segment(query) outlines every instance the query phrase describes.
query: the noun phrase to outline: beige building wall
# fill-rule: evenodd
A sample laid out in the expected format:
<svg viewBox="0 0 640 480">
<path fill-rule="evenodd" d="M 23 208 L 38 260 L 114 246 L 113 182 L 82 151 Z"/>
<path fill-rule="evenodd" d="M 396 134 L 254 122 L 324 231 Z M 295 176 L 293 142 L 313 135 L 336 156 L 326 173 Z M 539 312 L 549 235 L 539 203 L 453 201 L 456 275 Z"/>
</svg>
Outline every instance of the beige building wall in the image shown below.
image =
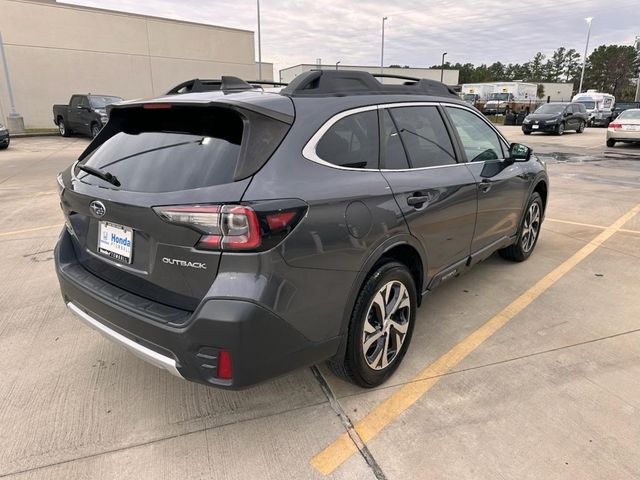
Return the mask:
<svg viewBox="0 0 640 480">
<path fill-rule="evenodd" d="M 52 1 L 0 0 L 0 30 L 3 36 L 17 110 L 23 116 L 26 128 L 52 128 L 52 104 L 67 103 L 72 93 L 93 93 L 117 95 L 129 99 L 159 95 L 175 85 L 191 78 L 218 78 L 222 75 L 234 75 L 249 80 L 258 79 L 258 67 L 255 61 L 254 35 L 251 31 L 177 21 L 96 9 L 58 4 Z M 0 73 L 0 114 L 4 119 L 10 111 L 8 95 L 3 75 Z M 273 64 L 263 63 L 263 76 L 265 80 L 273 80 Z"/>
<path fill-rule="evenodd" d="M 419 78 L 423 78 L 440 81 L 441 69 L 417 68 L 398 68 L 384 67 L 384 73 Z M 314 64 L 302 64 L 283 69 L 279 71 L 280 81 L 287 83 L 291 82 L 295 77 L 304 72 L 319 68 Z M 372 73 L 381 73 L 380 66 L 361 66 L 343 65 L 341 64 L 337 67 L 342 70 L 349 70 L 364 71 Z M 451 69 L 445 69 L 443 73 L 443 82 L 448 85 L 458 85 L 459 71 Z M 395 84 L 402 83 L 402 80 L 384 79 L 383 83 Z M 336 70 L 336 65 L 321 65 L 320 69 L 331 70 Z"/>
</svg>

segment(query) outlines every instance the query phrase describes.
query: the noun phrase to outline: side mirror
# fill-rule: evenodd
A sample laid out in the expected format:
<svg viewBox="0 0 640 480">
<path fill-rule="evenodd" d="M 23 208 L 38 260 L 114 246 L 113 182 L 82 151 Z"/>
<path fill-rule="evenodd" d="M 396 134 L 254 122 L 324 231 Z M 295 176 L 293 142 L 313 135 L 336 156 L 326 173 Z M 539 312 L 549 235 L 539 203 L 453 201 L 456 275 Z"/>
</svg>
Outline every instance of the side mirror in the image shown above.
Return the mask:
<svg viewBox="0 0 640 480">
<path fill-rule="evenodd" d="M 564 114 L 565 118 L 566 117 L 571 115 L 571 112 L 567 111 L 565 111 Z"/>
<path fill-rule="evenodd" d="M 515 143 L 511 143 L 509 150 L 509 158 L 513 161 L 518 161 L 525 162 L 529 160 L 533 152 L 531 148 L 523 144 Z"/>
</svg>

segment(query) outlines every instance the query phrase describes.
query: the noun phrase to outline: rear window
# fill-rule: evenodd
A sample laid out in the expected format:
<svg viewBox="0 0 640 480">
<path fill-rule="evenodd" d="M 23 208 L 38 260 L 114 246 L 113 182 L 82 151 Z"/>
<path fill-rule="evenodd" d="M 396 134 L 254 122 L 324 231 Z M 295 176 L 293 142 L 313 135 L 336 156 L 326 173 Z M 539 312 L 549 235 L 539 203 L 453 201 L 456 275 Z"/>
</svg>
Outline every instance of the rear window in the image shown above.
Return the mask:
<svg viewBox="0 0 640 480">
<path fill-rule="evenodd" d="M 626 110 L 619 115 L 618 119 L 623 120 L 640 120 L 640 110 Z"/>
<path fill-rule="evenodd" d="M 238 113 L 229 109 L 209 108 L 174 108 L 165 110 L 149 110 L 137 109 L 120 118 L 112 118 L 110 129 L 115 130 L 110 137 L 80 163 L 95 168 L 108 172 L 117 177 L 121 185 L 116 189 L 139 192 L 164 192 L 194 189 L 233 182 L 239 157 L 243 133 L 243 121 Z M 114 189 L 113 185 L 76 168 L 75 174 L 81 181 Z"/>
</svg>

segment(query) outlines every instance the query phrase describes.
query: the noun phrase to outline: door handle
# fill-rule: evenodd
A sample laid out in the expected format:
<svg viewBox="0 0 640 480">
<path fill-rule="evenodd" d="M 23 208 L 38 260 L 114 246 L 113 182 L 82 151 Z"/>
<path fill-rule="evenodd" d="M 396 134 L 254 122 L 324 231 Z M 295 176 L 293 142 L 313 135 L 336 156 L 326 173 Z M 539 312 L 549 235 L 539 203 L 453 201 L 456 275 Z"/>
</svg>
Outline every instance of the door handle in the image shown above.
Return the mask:
<svg viewBox="0 0 640 480">
<path fill-rule="evenodd" d="M 431 197 L 427 195 L 413 194 L 413 195 L 407 198 L 407 204 L 414 207 L 419 208 L 423 206 L 424 204 L 429 202 L 430 198 Z"/>
<path fill-rule="evenodd" d="M 484 193 L 487 193 L 492 187 L 492 182 L 491 182 L 487 180 L 482 180 L 478 185 L 479 189 Z"/>
</svg>

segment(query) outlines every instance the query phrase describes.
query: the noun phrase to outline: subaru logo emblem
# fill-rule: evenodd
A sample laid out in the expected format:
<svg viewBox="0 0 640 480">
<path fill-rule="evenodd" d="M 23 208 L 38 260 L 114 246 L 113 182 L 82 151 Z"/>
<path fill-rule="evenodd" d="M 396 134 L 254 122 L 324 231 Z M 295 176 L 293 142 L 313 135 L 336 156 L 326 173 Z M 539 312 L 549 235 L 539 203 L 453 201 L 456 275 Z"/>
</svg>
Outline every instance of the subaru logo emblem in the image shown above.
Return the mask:
<svg viewBox="0 0 640 480">
<path fill-rule="evenodd" d="M 104 204 L 102 202 L 98 201 L 92 201 L 90 205 L 90 207 L 91 211 L 94 216 L 99 218 L 104 216 L 106 212 L 106 208 Z"/>
</svg>

